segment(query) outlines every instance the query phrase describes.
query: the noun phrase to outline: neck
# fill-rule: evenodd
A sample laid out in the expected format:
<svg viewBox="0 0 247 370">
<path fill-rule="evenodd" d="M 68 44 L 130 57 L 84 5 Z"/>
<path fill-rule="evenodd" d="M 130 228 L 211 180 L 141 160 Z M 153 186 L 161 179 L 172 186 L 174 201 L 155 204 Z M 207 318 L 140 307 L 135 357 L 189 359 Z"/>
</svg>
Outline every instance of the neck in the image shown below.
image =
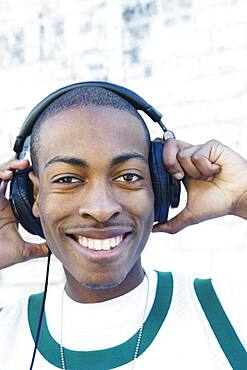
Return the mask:
<svg viewBox="0 0 247 370">
<path fill-rule="evenodd" d="M 115 286 L 111 287 L 92 287 L 86 286 L 79 282 L 65 269 L 66 281 L 65 290 L 69 297 L 75 301 L 81 303 L 96 303 L 106 301 L 123 295 L 127 293 L 137 287 L 142 281 L 144 277 L 144 273 L 143 269 L 141 265 L 141 261 L 137 261 L 137 262 L 127 275 L 124 280 Z"/>
</svg>

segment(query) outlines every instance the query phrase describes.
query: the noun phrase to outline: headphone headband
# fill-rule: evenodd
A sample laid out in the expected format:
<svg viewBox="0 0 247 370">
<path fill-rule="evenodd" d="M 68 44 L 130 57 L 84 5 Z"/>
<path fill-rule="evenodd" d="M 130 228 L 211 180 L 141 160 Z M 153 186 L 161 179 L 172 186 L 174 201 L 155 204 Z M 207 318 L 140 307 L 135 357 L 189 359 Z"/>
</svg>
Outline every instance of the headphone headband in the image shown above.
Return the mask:
<svg viewBox="0 0 247 370">
<path fill-rule="evenodd" d="M 104 88 L 113 92 L 114 92 L 122 97 L 135 107 L 136 109 L 144 111 L 154 122 L 158 122 L 164 132 L 167 130 L 163 123 L 161 122 L 162 114 L 159 112 L 136 93 L 126 88 L 112 83 L 99 81 L 90 81 L 86 82 L 82 82 L 69 85 L 59 89 L 50 94 L 34 107 L 27 117 L 22 126 L 19 134 L 16 139 L 13 150 L 18 154 L 21 152 L 26 138 L 31 134 L 33 127 L 39 115 L 55 100 L 59 97 L 68 92 L 74 89 L 82 87 L 95 87 Z"/>
</svg>

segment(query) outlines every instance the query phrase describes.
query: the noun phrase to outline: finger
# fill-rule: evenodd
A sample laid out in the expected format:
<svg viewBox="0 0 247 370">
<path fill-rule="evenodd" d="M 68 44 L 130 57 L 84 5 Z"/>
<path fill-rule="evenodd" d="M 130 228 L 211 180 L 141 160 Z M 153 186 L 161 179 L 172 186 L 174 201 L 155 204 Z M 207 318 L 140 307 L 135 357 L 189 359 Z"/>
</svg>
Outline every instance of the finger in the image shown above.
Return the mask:
<svg viewBox="0 0 247 370">
<path fill-rule="evenodd" d="M 206 177 L 211 177 L 220 172 L 221 170 L 220 166 L 217 164 L 212 162 L 212 159 L 210 160 L 212 146 L 209 142 L 204 145 L 199 147 L 200 148 L 196 151 L 194 153 L 191 157 L 191 159 L 193 163 L 200 172 Z"/>
<path fill-rule="evenodd" d="M 19 170 L 26 169 L 29 165 L 30 164 L 29 161 L 27 159 L 14 159 L 9 161 L 4 163 L 5 164 L 0 165 L 0 168 L 4 170 L 8 170 L 21 169 Z"/>
<path fill-rule="evenodd" d="M 30 164 L 30 163 L 28 159 L 15 159 L 9 163 L 9 168 L 7 169 L 12 170 L 18 169 L 23 170 L 29 166 Z"/>
<path fill-rule="evenodd" d="M 184 171 L 177 158 L 177 154 L 181 149 L 185 147 L 190 146 L 190 144 L 180 141 L 171 138 L 165 141 L 163 151 L 163 158 L 164 164 L 168 172 L 173 175 L 176 179 L 181 180 L 184 176 Z"/>
<path fill-rule="evenodd" d="M 190 177 L 191 177 L 195 179 L 200 179 L 204 178 L 204 174 L 200 172 L 200 169 L 194 164 L 192 160 L 192 156 L 194 155 L 195 151 L 198 147 L 199 146 L 191 146 L 187 148 L 182 150 L 177 153 L 177 158 L 185 173 Z"/>
<path fill-rule="evenodd" d="M 6 180 L 2 181 L 1 180 L 0 187 L 0 193 L 4 195 L 6 194 L 7 187 L 8 185 L 8 181 Z"/>
<path fill-rule="evenodd" d="M 203 155 L 199 153 L 195 153 L 191 158 L 191 160 L 194 165 L 200 172 L 203 176 L 207 177 L 211 177 L 218 173 L 221 169 L 219 165 L 211 163 L 209 159 Z"/>
<path fill-rule="evenodd" d="M 190 225 L 194 224 L 198 222 L 197 220 L 190 211 L 186 208 L 184 208 L 180 213 L 171 219 L 169 220 L 164 224 L 156 224 L 153 228 L 153 232 L 164 232 L 172 234 L 174 234 L 180 231 L 186 227 Z"/>
<path fill-rule="evenodd" d="M 29 161 L 25 159 L 26 160 L 21 160 L 15 159 L 1 164 L 0 167 L 0 180 L 9 180 L 12 178 L 13 174 L 13 170 L 21 170 L 26 169 L 29 165 Z"/>
<path fill-rule="evenodd" d="M 24 243 L 23 258 L 25 260 L 27 260 L 37 258 L 44 257 L 48 256 L 48 253 L 49 249 L 47 244 L 45 243 L 40 243 L 38 244 L 26 242 Z"/>
<path fill-rule="evenodd" d="M 5 169 L 0 169 L 0 180 L 10 180 L 12 178 L 13 174 L 13 172 L 9 170 Z"/>
</svg>

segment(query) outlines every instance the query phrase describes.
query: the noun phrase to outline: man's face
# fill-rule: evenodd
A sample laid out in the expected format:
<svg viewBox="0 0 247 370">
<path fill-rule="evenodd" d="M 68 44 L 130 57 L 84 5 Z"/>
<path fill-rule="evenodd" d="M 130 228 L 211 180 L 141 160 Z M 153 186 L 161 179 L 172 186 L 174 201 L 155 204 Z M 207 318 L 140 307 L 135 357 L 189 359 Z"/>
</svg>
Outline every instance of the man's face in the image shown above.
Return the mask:
<svg viewBox="0 0 247 370">
<path fill-rule="evenodd" d="M 41 130 L 41 147 L 39 153 L 39 178 L 36 183 L 37 200 L 34 205 L 34 214 L 40 218 L 45 236 L 50 249 L 62 263 L 68 276 L 87 287 L 97 288 L 117 286 L 123 281 L 131 270 L 135 270 L 135 266 L 140 265 L 140 255 L 147 241 L 153 225 L 153 208 L 154 200 L 148 164 L 148 146 L 145 140 L 144 131 L 142 126 L 138 119 L 126 111 L 105 107 L 87 107 L 83 108 L 74 108 L 57 114 L 46 121 Z"/>
</svg>

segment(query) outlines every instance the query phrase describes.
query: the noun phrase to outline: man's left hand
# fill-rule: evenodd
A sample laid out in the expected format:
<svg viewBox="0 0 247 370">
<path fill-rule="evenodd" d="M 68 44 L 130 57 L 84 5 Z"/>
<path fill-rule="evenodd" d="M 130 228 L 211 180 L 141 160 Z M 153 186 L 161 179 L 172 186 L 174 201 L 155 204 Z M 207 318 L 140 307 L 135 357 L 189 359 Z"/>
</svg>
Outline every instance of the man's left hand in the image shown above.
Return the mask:
<svg viewBox="0 0 247 370">
<path fill-rule="evenodd" d="M 182 179 L 187 191 L 187 203 L 184 209 L 177 215 L 164 224 L 159 224 L 155 225 L 153 231 L 158 231 L 171 233 L 175 233 L 190 225 L 214 218 L 229 214 L 233 214 L 245 218 L 245 214 L 240 203 L 240 199 L 247 193 L 247 161 L 228 147 L 215 140 L 211 140 L 204 144 L 200 145 L 194 145 L 181 141 L 173 139 L 167 139 L 164 144 L 163 156 L 166 169 L 177 179 Z"/>
</svg>

